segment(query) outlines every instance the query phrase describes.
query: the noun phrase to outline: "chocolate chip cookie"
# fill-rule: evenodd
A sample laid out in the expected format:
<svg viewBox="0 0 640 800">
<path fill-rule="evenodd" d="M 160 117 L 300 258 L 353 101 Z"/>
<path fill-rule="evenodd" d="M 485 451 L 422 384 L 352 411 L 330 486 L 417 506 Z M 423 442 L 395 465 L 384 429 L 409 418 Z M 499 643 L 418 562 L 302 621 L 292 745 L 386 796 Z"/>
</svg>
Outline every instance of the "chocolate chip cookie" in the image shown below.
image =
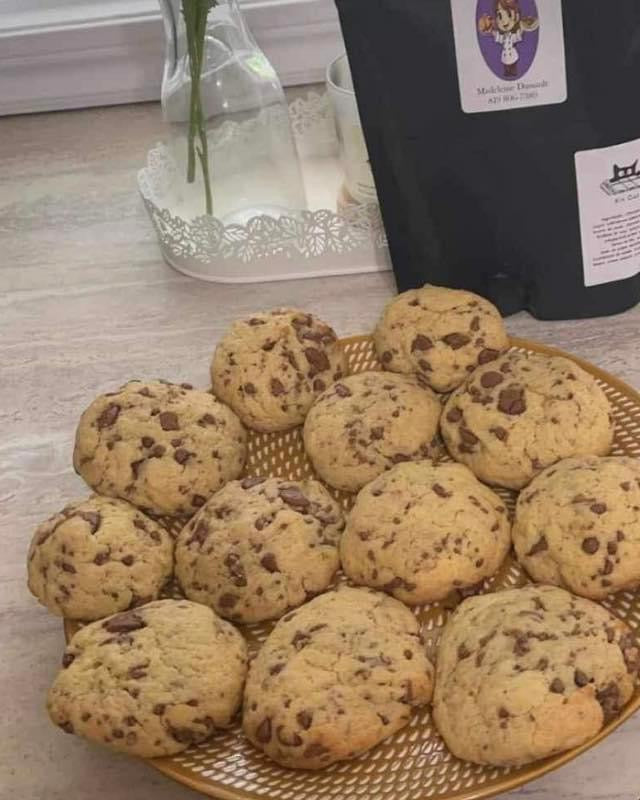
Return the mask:
<svg viewBox="0 0 640 800">
<path fill-rule="evenodd" d="M 374 338 L 377 354 L 385 368 L 394 372 L 421 374 L 433 389 L 440 392 L 448 392 L 460 385 L 477 365 L 486 364 L 495 359 L 508 347 L 508 337 L 500 314 L 495 306 L 483 298 L 471 292 L 427 285 L 422 288 L 405 292 L 393 299 L 386 307 L 374 333 Z"/>
<path fill-rule="evenodd" d="M 528 352 L 511 351 L 493 362 L 474 371 L 466 382 L 451 395 L 445 407 L 441 421 L 442 434 L 452 457 L 468 465 L 479 478 L 487 483 L 519 490 L 546 467 L 563 458 L 578 455 L 607 455 L 613 442 L 614 425 L 607 397 L 594 378 L 569 359 Z"/>
<path fill-rule="evenodd" d="M 306 451 L 320 477 L 333 487 L 354 492 L 397 463 L 437 456 L 440 452 L 439 442 L 436 436 L 441 409 L 440 401 L 424 382 L 422 376 L 402 375 L 371 371 L 353 375 L 332 385 L 312 406 L 304 425 L 304 442 Z"/>
<path fill-rule="evenodd" d="M 513 535 L 518 560 L 535 581 L 564 587 L 576 594 L 595 599 L 603 598 L 611 593 L 640 586 L 640 461 L 626 457 L 582 457 L 563 460 L 539 474 L 520 495 L 517 504 Z"/>
<path fill-rule="evenodd" d="M 478 481 L 467 467 L 458 464 L 423 462 L 399 464 L 364 487 L 360 492 L 350 514 L 341 543 L 341 560 L 344 571 L 355 583 L 385 590 L 403 602 L 413 605 L 443 599 L 452 591 L 473 588 L 498 570 L 511 546 L 510 527 L 504 504 L 496 494 Z"/>
<path fill-rule="evenodd" d="M 168 531 L 125 501 L 94 495 L 84 500 L 73 502 L 38 526 L 32 540 L 28 556 L 28 584 L 31 591 L 52 613 L 76 620 L 95 620 L 156 599 L 173 570 L 173 540 Z"/>
<path fill-rule="evenodd" d="M 74 468 L 94 490 L 101 494 L 124 499 L 145 510 L 166 515 L 193 515 L 220 486 L 240 475 L 246 457 L 246 432 L 234 413 L 210 394 L 196 390 L 187 384 L 177 385 L 162 381 L 152 382 L 131 381 L 117 391 L 97 397 L 82 415 L 76 433 Z"/>
<path fill-rule="evenodd" d="M 438 650 L 433 718 L 450 751 L 459 759 L 497 766 L 522 765 L 584 744 L 621 711 L 632 696 L 640 662 L 640 651 L 628 627 L 599 605 L 553 586 L 528 587 L 468 598 L 460 605 L 444 628 Z"/>
<path fill-rule="evenodd" d="M 210 737 L 216 730 L 230 725 L 240 705 L 247 668 L 247 649 L 243 637 L 232 625 L 221 619 L 209 608 L 184 600 L 162 600 L 87 625 L 75 634 L 63 655 L 62 668 L 49 692 L 48 709 L 52 721 L 67 733 L 74 733 L 122 752 L 148 758 L 175 754 Z"/>
<path fill-rule="evenodd" d="M 290 481 L 277 478 L 248 478 L 228 484 L 211 498 L 179 534 L 176 547 L 176 575 L 188 599 L 211 606 L 222 616 L 237 622 L 249 623 L 276 618 L 328 587 L 339 565 L 338 544 L 344 521 L 341 509 L 320 483 L 314 480 Z"/>
<path fill-rule="evenodd" d="M 418 622 L 410 611 L 393 598 L 368 590 L 344 587 L 318 597 L 278 622 L 250 667 L 244 698 L 243 725 L 245 733 L 253 744 L 282 766 L 309 769 L 319 769 L 365 752 L 407 724 L 413 708 L 426 704 L 431 699 L 433 670 L 419 636 Z"/>
<path fill-rule="evenodd" d="M 332 328 L 311 314 L 293 309 L 278 309 L 235 322 L 216 348 L 211 367 L 212 384 L 215 394 L 232 408 L 249 428 L 265 432 L 284 431 L 301 424 L 315 398 L 333 382 L 346 374 L 347 367 L 345 355 Z"/>
</svg>

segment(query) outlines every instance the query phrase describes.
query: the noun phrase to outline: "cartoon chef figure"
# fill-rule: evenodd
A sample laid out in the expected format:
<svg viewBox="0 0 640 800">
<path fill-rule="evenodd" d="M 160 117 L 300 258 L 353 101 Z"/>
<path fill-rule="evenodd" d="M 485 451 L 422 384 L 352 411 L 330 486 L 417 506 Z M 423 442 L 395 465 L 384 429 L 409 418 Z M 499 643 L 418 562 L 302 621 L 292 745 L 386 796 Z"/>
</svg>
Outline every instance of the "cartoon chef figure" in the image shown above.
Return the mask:
<svg viewBox="0 0 640 800">
<path fill-rule="evenodd" d="M 525 33 L 535 31 L 539 26 L 539 20 L 535 17 L 523 17 L 520 10 L 519 0 L 496 0 L 495 5 L 494 16 L 484 15 L 478 20 L 478 28 L 481 34 L 492 35 L 496 43 L 502 47 L 501 61 L 504 67 L 504 78 L 509 79 L 514 79 L 518 77 L 518 66 L 519 56 L 517 44 L 521 42 Z"/>
</svg>

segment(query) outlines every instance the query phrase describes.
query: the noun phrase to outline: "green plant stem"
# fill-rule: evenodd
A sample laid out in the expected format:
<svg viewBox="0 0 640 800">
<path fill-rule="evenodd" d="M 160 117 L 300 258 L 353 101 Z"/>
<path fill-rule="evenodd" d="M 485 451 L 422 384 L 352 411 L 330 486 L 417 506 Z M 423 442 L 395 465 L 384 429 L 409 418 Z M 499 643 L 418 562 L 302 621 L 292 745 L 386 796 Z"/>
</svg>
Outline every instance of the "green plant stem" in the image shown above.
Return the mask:
<svg viewBox="0 0 640 800">
<path fill-rule="evenodd" d="M 202 110 L 201 87 L 201 75 L 204 58 L 206 26 L 209 9 L 218 4 L 216 0 L 183 0 L 182 7 L 185 23 L 190 67 L 191 87 L 188 139 L 187 182 L 191 183 L 195 182 L 196 162 L 196 154 L 201 166 L 205 191 L 205 203 L 206 213 L 212 215 L 213 207 L 209 170 L 209 159 L 206 120 Z M 196 135 L 200 146 L 196 148 Z"/>
</svg>

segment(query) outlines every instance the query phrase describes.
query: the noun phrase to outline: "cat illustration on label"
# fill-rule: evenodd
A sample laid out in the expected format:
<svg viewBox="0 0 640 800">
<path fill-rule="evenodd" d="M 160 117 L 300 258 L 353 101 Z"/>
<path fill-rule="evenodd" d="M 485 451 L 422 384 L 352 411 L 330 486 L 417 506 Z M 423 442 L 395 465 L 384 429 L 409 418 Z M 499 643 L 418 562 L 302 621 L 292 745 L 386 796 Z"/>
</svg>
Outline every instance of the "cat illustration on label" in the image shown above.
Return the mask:
<svg viewBox="0 0 640 800">
<path fill-rule="evenodd" d="M 636 159 L 632 164 L 625 166 L 614 164 L 612 177 L 607 180 L 602 182 L 601 188 L 607 195 L 617 195 L 632 191 L 640 188 L 640 170 L 638 166 L 639 159 Z"/>
<path fill-rule="evenodd" d="M 529 70 L 536 56 L 539 36 L 539 16 L 535 0 L 478 0 L 476 14 L 479 45 L 485 61 L 490 69 L 497 77 L 511 81 L 521 78 Z"/>
</svg>

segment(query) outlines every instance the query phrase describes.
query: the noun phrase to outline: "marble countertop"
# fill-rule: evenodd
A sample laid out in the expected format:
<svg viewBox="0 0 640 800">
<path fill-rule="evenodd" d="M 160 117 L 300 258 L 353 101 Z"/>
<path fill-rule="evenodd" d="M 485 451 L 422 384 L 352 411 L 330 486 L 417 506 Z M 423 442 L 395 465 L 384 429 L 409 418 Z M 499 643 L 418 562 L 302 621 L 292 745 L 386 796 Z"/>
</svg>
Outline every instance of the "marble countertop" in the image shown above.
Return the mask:
<svg viewBox="0 0 640 800">
<path fill-rule="evenodd" d="M 198 282 L 179 275 L 163 263 L 135 187 L 135 172 L 145 160 L 146 149 L 160 138 L 160 114 L 155 103 L 123 107 L 0 119 L 0 465 L 0 695 L 0 797 L 26 800 L 195 800 L 196 796 L 142 764 L 62 734 L 48 722 L 44 708 L 45 693 L 57 669 L 63 644 L 61 623 L 36 604 L 25 585 L 25 553 L 35 524 L 87 490 L 71 469 L 72 436 L 79 413 L 95 394 L 134 377 L 161 377 L 205 386 L 213 344 L 233 319 L 260 308 L 291 304 L 322 314 L 342 335 L 369 331 L 394 287 L 391 274 L 242 286 L 222 286 Z M 505 797 L 527 796 L 536 800 L 602 799 L 636 800 L 640 795 L 640 714 L 596 748 L 565 767 Z M 640 388 L 640 307 L 614 318 L 568 322 L 540 322 L 523 313 L 508 319 L 509 332 L 567 348 Z"/>
</svg>

